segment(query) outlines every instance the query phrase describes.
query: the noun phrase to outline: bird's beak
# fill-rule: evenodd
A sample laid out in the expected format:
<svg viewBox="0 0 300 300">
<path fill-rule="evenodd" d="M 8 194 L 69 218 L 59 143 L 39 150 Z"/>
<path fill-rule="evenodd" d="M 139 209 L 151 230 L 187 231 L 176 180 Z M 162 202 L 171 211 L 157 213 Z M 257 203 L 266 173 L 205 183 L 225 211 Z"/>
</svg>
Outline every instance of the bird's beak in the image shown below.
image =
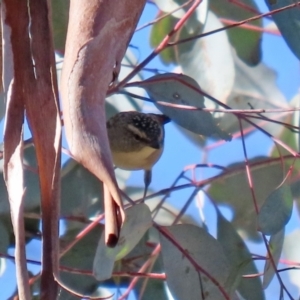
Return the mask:
<svg viewBox="0 0 300 300">
<path fill-rule="evenodd" d="M 157 115 L 158 118 L 161 123 L 162 124 L 164 125 L 170 122 L 171 120 L 168 116 L 161 114 L 163 115 Z"/>
</svg>

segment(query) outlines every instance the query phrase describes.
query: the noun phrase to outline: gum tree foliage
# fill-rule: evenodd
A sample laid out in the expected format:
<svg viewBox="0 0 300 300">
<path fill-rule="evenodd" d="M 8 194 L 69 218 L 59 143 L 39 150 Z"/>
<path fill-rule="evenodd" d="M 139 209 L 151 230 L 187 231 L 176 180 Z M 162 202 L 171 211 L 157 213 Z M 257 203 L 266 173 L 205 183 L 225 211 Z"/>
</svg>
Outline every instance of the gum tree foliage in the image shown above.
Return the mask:
<svg viewBox="0 0 300 300">
<path fill-rule="evenodd" d="M 51 30 L 45 25 L 35 26 L 37 11 L 45 13 L 46 1 L 38 6 L 37 1 L 29 1 L 31 24 L 24 27 L 24 45 L 31 45 L 31 52 L 9 61 L 7 54 L 21 48 L 11 38 L 12 50 L 4 46 L 3 83 L 0 107 L 0 116 L 7 119 L 0 164 L 4 179 L 0 179 L 1 279 L 13 271 L 8 262 L 15 261 L 17 268 L 17 280 L 7 297 L 19 294 L 20 299 L 55 299 L 71 299 L 110 296 L 117 299 L 125 299 L 130 292 L 138 299 L 183 299 L 295 299 L 299 297 L 300 282 L 297 271 L 299 259 L 299 229 L 287 230 L 293 211 L 299 212 L 299 132 L 298 96 L 288 100 L 277 85 L 275 72 L 263 62 L 262 40 L 269 34 L 282 36 L 290 50 L 290 54 L 299 58 L 299 9 L 293 0 L 265 1 L 269 11 L 263 15 L 253 0 L 224 1 L 220 0 L 157 0 L 148 2 L 125 55 L 122 59 L 118 79 L 111 77 L 107 86 L 105 105 L 106 119 L 119 111 L 136 110 L 156 110 L 169 116 L 172 120 L 171 130 L 167 124 L 165 154 L 154 170 L 154 182 L 144 204 L 140 202 L 143 192 L 143 185 L 127 179 L 132 175 L 129 171 L 115 170 L 125 209 L 125 218 L 116 247 L 107 247 L 104 229 L 104 189 L 97 172 L 82 159 L 71 155 L 63 134 L 63 146 L 60 145 L 60 118 L 59 107 L 60 83 L 56 92 L 56 72 L 59 84 L 64 59 L 69 13 L 69 1 L 52 0 L 52 29 L 56 63 L 42 54 L 52 49 Z M 11 41 L 6 27 L 18 28 L 18 19 L 10 16 L 13 10 L 8 1 L 2 2 L 3 41 Z M 125 26 L 115 35 L 107 33 L 103 45 L 114 45 L 124 37 Z M 30 73 L 35 79 L 45 78 L 45 84 L 40 84 L 36 91 L 24 78 Z M 42 97 L 52 89 L 53 94 L 46 102 L 32 103 L 29 98 L 36 93 Z M 38 31 L 49 39 L 44 48 L 35 42 Z M 30 56 L 35 59 L 31 73 L 21 72 L 28 67 L 24 61 Z M 47 211 L 58 214 L 60 229 L 59 239 L 55 221 Z M 37 249 L 42 247 L 43 259 L 32 255 L 32 244 Z M 29 127 L 22 134 L 24 110 Z M 98 62 L 85 60 L 86 69 Z M 46 190 L 51 192 L 48 201 L 44 201 Z M 46 125 L 45 131 L 37 129 L 44 121 Z M 60 197 L 59 208 L 51 203 Z M 54 67 L 51 79 L 47 69 Z M 86 79 L 94 75 L 82 72 Z M 49 102 L 46 114 L 41 113 Z M 157 14 L 148 22 L 153 11 Z M 92 53 L 100 53 L 96 46 Z M 60 154 L 63 162 L 60 169 Z"/>
</svg>

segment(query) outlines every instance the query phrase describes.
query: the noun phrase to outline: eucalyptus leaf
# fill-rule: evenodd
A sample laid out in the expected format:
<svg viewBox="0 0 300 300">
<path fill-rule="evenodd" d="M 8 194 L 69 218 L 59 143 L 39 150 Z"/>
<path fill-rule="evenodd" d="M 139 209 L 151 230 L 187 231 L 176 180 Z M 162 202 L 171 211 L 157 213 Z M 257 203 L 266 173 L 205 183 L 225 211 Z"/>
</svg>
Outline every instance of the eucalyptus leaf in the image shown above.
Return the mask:
<svg viewBox="0 0 300 300">
<path fill-rule="evenodd" d="M 154 0 L 154 1 L 160 10 L 166 13 L 171 13 L 172 11 L 172 16 L 173 16 L 178 19 L 182 18 L 191 6 L 193 4 L 191 3 L 188 5 L 183 5 L 187 3 L 187 1 L 185 0 Z M 208 0 L 203 0 L 197 8 L 196 11 L 196 15 L 199 14 L 198 18 L 201 23 L 204 24 L 206 19 L 206 15 L 208 7 Z M 196 17 L 192 15 L 191 18 L 193 19 Z"/>
<path fill-rule="evenodd" d="M 92 270 L 93 260 L 98 241 L 104 229 L 104 225 L 98 225 L 89 232 L 83 237 L 70 249 L 64 254 L 60 260 L 60 266 L 82 270 Z M 78 274 L 66 271 L 60 271 L 60 278 L 64 284 L 65 284 L 74 291 L 88 295 L 92 295 L 97 290 L 98 284 L 97 280 L 92 276 L 88 276 L 84 273 Z M 76 224 L 67 224 L 67 230 L 60 239 L 61 252 L 68 245 L 73 242 L 80 230 L 83 230 L 86 225 L 78 222 L 68 222 L 66 223 L 78 223 Z M 62 288 L 59 299 L 70 300 L 75 299 L 73 295 Z"/>
<path fill-rule="evenodd" d="M 232 208 L 234 217 L 232 223 L 240 231 L 243 236 L 257 240 L 259 239 L 257 232 L 257 217 L 254 206 L 252 194 L 250 189 L 244 162 L 229 165 L 223 175 L 221 174 L 218 179 L 212 183 L 208 190 L 209 195 L 216 202 L 229 205 Z M 252 179 L 253 189 L 259 209 L 267 197 L 273 190 L 277 188 L 284 178 L 284 174 L 281 162 L 279 161 L 272 161 L 265 157 L 257 157 L 249 161 L 250 170 Z"/>
<path fill-rule="evenodd" d="M 162 254 L 168 286 L 174 298 L 182 300 L 188 299 L 193 300 L 205 298 L 207 300 L 223 300 L 224 296 L 216 285 L 205 275 L 195 267 L 185 254 L 186 253 L 203 269 L 207 272 L 218 282 L 219 286 L 223 287 L 227 294 L 230 295 L 230 290 L 226 288 L 225 284 L 230 272 L 229 264 L 221 246 L 214 238 L 203 229 L 197 226 L 184 224 L 185 225 L 174 225 L 163 229 L 167 231 L 171 238 L 175 240 L 184 250 L 184 252 L 178 248 L 171 240 L 164 235 L 160 233 L 161 247 Z"/>
<path fill-rule="evenodd" d="M 299 262 L 300 260 L 300 229 L 298 228 L 297 228 L 287 235 L 285 237 L 283 246 L 283 250 L 284 258 L 289 261 L 292 262 Z M 296 286 L 299 290 L 300 284 L 300 277 L 298 271 L 294 271 L 296 270 L 292 268 L 291 269 L 286 271 L 289 277 L 290 282 Z"/>
<path fill-rule="evenodd" d="M 272 256 L 275 266 L 277 266 L 280 258 L 283 246 L 285 232 L 285 228 L 284 228 L 278 232 L 270 237 L 269 244 L 269 248 L 272 254 Z M 269 285 L 273 278 L 274 278 L 275 272 L 274 268 L 270 260 L 270 258 L 269 257 L 266 261 L 264 269 L 263 286 L 265 290 Z"/>
<path fill-rule="evenodd" d="M 217 212 L 217 238 L 221 245 L 223 246 L 224 252 L 228 259 L 230 263 L 231 269 L 231 275 L 227 281 L 227 287 L 234 291 L 236 288 L 243 297 L 248 300 L 255 300 L 264 299 L 264 295 L 262 291 L 262 287 L 260 279 L 258 277 L 250 278 L 244 278 L 241 276 L 248 274 L 254 274 L 259 273 L 253 261 L 251 254 L 248 249 L 243 240 L 236 231 L 233 225 L 224 218 L 218 210 Z"/>
<path fill-rule="evenodd" d="M 154 48 L 158 46 L 165 37 L 174 27 L 175 26 L 178 19 L 171 15 L 169 15 L 154 24 L 153 25 L 151 29 L 150 42 L 151 47 Z M 176 63 L 176 55 L 174 49 L 174 47 L 168 47 L 159 53 L 159 56 L 163 64 L 168 65 L 172 63 Z M 161 18 L 164 14 L 164 13 L 160 11 L 157 16 L 157 18 Z M 173 38 L 172 41 L 174 40 Z"/>
<path fill-rule="evenodd" d="M 288 103 L 290 109 L 295 109 L 294 113 L 287 116 L 284 121 L 288 124 L 294 125 L 296 128 L 292 130 L 290 128 L 284 127 L 282 131 L 281 129 L 276 136 L 280 141 L 296 152 L 299 152 L 299 129 L 295 129 L 300 126 L 299 121 L 300 121 L 299 110 L 299 94 L 296 94 Z M 290 152 L 286 149 L 282 148 L 278 149 L 277 145 L 274 144 L 270 151 L 270 156 L 275 157 L 281 157 L 285 155 L 290 155 Z M 298 189 L 299 184 L 297 184 L 298 178 L 297 180 L 297 176 L 293 181 L 291 185 L 292 192 L 298 206 L 299 202 L 300 204 L 300 199 Z M 296 173 L 300 171 L 300 162 L 297 158 L 293 163 L 293 171 Z"/>
<path fill-rule="evenodd" d="M 74 215 L 84 216 L 88 218 L 104 211 L 103 202 L 103 185 L 96 176 L 91 173 L 85 168 L 74 160 L 70 158 L 63 166 L 62 170 L 61 191 L 61 214 L 65 216 Z"/>
<path fill-rule="evenodd" d="M 68 159 L 63 166 L 61 176 L 61 214 L 65 216 L 73 215 L 82 216 L 89 218 L 104 212 L 103 193 L 103 184 L 99 179 L 80 164 L 72 159 Z M 115 172 L 118 183 L 118 185 L 121 189 L 125 187 L 125 183 L 129 176 L 130 172 L 118 169 Z"/>
<path fill-rule="evenodd" d="M 173 224 L 175 219 L 180 212 L 180 210 L 172 205 L 167 201 L 166 201 L 161 205 L 162 196 L 158 196 L 156 197 L 152 197 L 145 202 L 145 203 L 149 208 L 151 212 L 153 220 L 156 224 L 163 226 L 169 226 Z M 127 186 L 125 192 L 131 199 L 142 199 L 144 192 L 143 188 L 131 186 Z M 178 224 L 190 224 L 197 225 L 197 221 L 192 216 L 184 214 L 178 221 Z M 149 189 L 149 194 L 153 193 Z"/>
<path fill-rule="evenodd" d="M 280 12 L 272 15 L 273 18 L 277 26 L 286 42 L 288 46 L 298 59 L 300 59 L 300 16 L 298 6 L 291 9 L 287 9 Z M 295 3 L 295 0 L 265 0 L 266 3 L 270 11 L 284 7 Z"/>
<path fill-rule="evenodd" d="M 300 212 L 300 180 L 298 179 L 297 179 L 293 181 L 291 185 L 291 190 L 296 206 L 298 213 Z"/>
<path fill-rule="evenodd" d="M 258 217 L 258 230 L 267 235 L 273 235 L 283 229 L 286 224 L 287 224 L 291 217 L 293 206 L 293 199 L 290 186 L 284 184 L 275 190 L 267 197 L 262 206 L 259 212 Z"/>
<path fill-rule="evenodd" d="M 52 23 L 54 42 L 55 49 L 60 51 L 60 52 L 64 53 L 64 47 L 65 47 L 67 31 L 69 15 L 69 11 L 70 1 L 68 0 L 53 0 L 51 1 L 52 5 L 52 11 L 51 9 L 52 15 Z"/>
<path fill-rule="evenodd" d="M 219 128 L 211 113 L 209 112 L 198 110 L 187 110 L 172 106 L 166 106 L 157 102 L 161 101 L 171 105 L 182 105 L 191 106 L 199 108 L 205 108 L 203 95 L 200 93 L 201 89 L 195 80 L 188 76 L 182 74 L 166 73 L 164 74 L 156 75 L 140 83 L 139 86 L 145 89 L 156 106 L 160 111 L 168 116 L 179 125 L 195 133 L 207 136 L 215 135 L 225 140 L 230 140 L 231 136 L 223 131 Z"/>
<path fill-rule="evenodd" d="M 165 0 L 154 0 L 155 3 L 162 12 L 167 13 L 172 13 L 173 16 L 178 19 L 182 17 L 185 13 L 185 9 L 180 7 L 182 6 L 180 5 L 185 4 L 183 3 L 187 1 Z"/>
<path fill-rule="evenodd" d="M 240 59 L 246 63 L 251 66 L 256 65 L 260 62 L 262 54 L 261 47 L 261 43 L 262 33 L 257 30 L 251 30 L 244 28 L 240 27 L 236 27 L 230 29 L 226 31 L 228 35 L 231 44 L 235 49 Z M 253 11 L 258 11 L 258 8 L 254 0 L 240 0 L 238 6 L 236 2 L 231 1 L 217 0 L 210 0 L 210 9 L 220 18 L 235 21 L 241 21 L 252 17 L 256 15 Z M 262 19 L 258 19 L 248 23 L 248 24 L 256 26 L 262 29 Z"/>
<path fill-rule="evenodd" d="M 233 109 L 248 109 L 290 109 L 293 104 L 287 102 L 285 97 L 276 84 L 277 77 L 274 71 L 262 63 L 254 67 L 250 67 L 238 58 L 236 54 L 233 54 L 235 69 L 235 76 L 234 85 L 230 94 L 225 103 Z M 297 135 L 284 127 L 273 122 L 281 121 L 289 124 L 292 122 L 290 113 L 278 112 L 273 113 L 259 114 L 253 114 L 256 118 L 251 118 L 252 113 L 248 119 L 258 125 L 275 137 L 285 142 L 294 149 L 298 149 L 294 141 Z M 237 117 L 229 112 L 224 113 L 214 113 L 215 121 L 218 118 L 219 127 L 227 132 L 234 133 L 240 131 L 240 126 Z M 191 132 L 187 135 L 198 145 L 203 147 L 203 140 Z M 242 121 L 243 128 L 246 129 L 253 126 L 246 121 Z M 281 154 L 287 153 L 286 149 L 282 149 Z M 277 153 L 277 149 L 275 145 L 272 150 Z M 208 106 L 212 108 L 214 107 L 208 103 Z"/>
<path fill-rule="evenodd" d="M 136 288 L 134 290 L 136 297 L 136 299 L 151 300 L 155 299 L 164 300 L 171 300 L 166 290 L 165 283 L 164 281 L 157 279 L 153 279 L 149 280 L 145 279 L 140 279 L 137 284 Z"/>
<path fill-rule="evenodd" d="M 280 130 L 278 135 L 277 136 L 278 139 L 283 143 L 296 152 L 298 152 L 298 144 L 297 146 L 298 141 L 298 137 L 299 133 L 297 132 L 292 131 L 285 127 L 283 130 Z M 282 148 L 278 149 L 277 145 L 273 145 L 273 146 L 270 151 L 270 156 L 275 157 L 277 157 L 285 155 L 290 155 L 290 152 L 286 149 Z M 283 120 L 288 124 L 293 124 L 293 119 L 292 114 Z M 300 161 L 296 160 L 293 166 L 294 166 L 294 170 L 300 170 Z"/>
<path fill-rule="evenodd" d="M 9 245 L 9 239 L 10 233 L 8 231 L 6 223 L 5 225 L 4 223 L 2 219 L 1 218 L 0 225 L 0 238 L 1 236 L 0 243 L 0 253 L 4 253 L 3 254 L 7 252 Z M 1 270 L 3 266 L 2 265 L 3 261 L 0 260 L 0 276 L 1 274 Z"/>
<path fill-rule="evenodd" d="M 147 230 L 151 227 L 152 223 L 151 214 L 149 209 L 146 205 L 142 203 L 134 206 L 124 211 L 126 215 L 125 221 L 121 229 L 120 236 L 118 243 L 115 248 L 110 248 L 105 245 L 105 237 L 104 233 L 103 233 L 99 242 L 94 260 L 93 269 L 94 275 L 99 281 L 107 279 L 111 277 L 112 272 L 115 261 L 119 260 L 129 253 L 133 249 L 143 236 Z"/>
<path fill-rule="evenodd" d="M 235 73 L 233 54 L 227 35 L 226 30 L 218 33 L 209 35 L 183 44 L 179 44 L 175 47 L 179 64 L 184 74 L 189 76 L 196 80 L 197 82 L 205 92 L 222 102 L 226 103 L 227 98 L 231 92 L 234 83 Z M 205 33 L 224 27 L 219 20 L 212 12 L 209 12 L 207 18 L 203 31 Z M 215 104 L 208 106 L 211 107 L 215 107 Z M 200 34 L 201 32 L 196 33 Z"/>
<path fill-rule="evenodd" d="M 276 81 L 277 80 L 275 72 L 264 64 L 261 63 L 254 67 L 250 67 L 233 54 L 235 67 L 235 79 L 232 91 L 227 100 L 227 105 L 234 109 L 270 109 L 288 108 L 288 104 L 284 96 L 277 86 Z M 253 122 L 257 124 L 274 136 L 278 136 L 281 132 L 283 128 L 282 126 L 271 122 L 270 120 L 283 121 L 287 118 L 288 114 L 276 112 L 277 113 L 260 114 L 267 118 L 267 120 L 261 119 L 249 119 Z M 239 124 L 236 117 L 229 113 L 225 113 L 220 120 L 220 127 L 230 132 L 235 132 L 240 130 Z M 243 122 L 243 129 L 251 126 L 248 122 Z"/>
<path fill-rule="evenodd" d="M 153 245 L 159 243 L 158 238 L 155 242 L 150 238 L 154 231 L 157 236 L 158 236 L 157 230 L 155 228 L 151 227 L 139 242 L 129 254 L 128 254 L 122 259 L 115 264 L 115 270 L 121 270 L 124 272 L 139 272 L 145 263 L 151 258 L 152 265 L 148 268 L 148 272 L 155 273 L 164 273 L 164 268 L 161 253 L 153 257 Z M 149 278 L 140 278 L 137 283 L 134 289 L 134 293 L 137 299 L 139 298 L 145 300 L 159 299 L 160 300 L 169 300 L 168 294 L 166 288 L 166 283 L 164 280 L 152 278 L 149 281 Z"/>
<path fill-rule="evenodd" d="M 157 47 L 161 42 L 171 31 L 179 20 L 185 14 L 192 4 L 192 3 L 181 8 L 180 7 L 188 1 L 185 0 L 155 0 L 156 3 L 161 11 L 159 13 L 157 17 L 160 18 L 163 18 L 153 24 L 150 39 L 150 43 L 152 47 Z M 203 0 L 193 13 L 192 13 L 179 32 L 171 38 L 171 42 L 176 42 L 176 41 L 191 37 L 202 32 L 204 25 L 206 21 L 208 10 L 208 0 Z M 167 47 L 159 54 L 161 58 L 163 63 L 167 64 L 174 63 L 178 63 L 178 59 L 176 46 L 174 47 Z M 164 17 L 162 17 L 166 14 L 170 14 Z"/>
</svg>

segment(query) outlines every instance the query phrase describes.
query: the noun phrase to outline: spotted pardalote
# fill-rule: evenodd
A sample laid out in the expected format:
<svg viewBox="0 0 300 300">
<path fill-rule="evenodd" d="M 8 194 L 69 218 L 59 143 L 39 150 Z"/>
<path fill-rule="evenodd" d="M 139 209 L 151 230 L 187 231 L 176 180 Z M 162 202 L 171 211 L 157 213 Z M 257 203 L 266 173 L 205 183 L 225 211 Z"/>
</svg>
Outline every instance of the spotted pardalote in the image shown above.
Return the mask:
<svg viewBox="0 0 300 300">
<path fill-rule="evenodd" d="M 165 115 L 149 113 L 144 113 L 133 111 L 128 111 L 126 112 L 121 112 L 110 118 L 107 122 L 107 130 L 113 161 L 116 167 L 127 170 L 145 170 L 145 174 L 144 178 L 145 184 L 145 193 L 151 181 L 151 171 L 154 164 L 158 161 L 162 154 L 164 146 L 164 125 L 171 120 Z"/>
</svg>

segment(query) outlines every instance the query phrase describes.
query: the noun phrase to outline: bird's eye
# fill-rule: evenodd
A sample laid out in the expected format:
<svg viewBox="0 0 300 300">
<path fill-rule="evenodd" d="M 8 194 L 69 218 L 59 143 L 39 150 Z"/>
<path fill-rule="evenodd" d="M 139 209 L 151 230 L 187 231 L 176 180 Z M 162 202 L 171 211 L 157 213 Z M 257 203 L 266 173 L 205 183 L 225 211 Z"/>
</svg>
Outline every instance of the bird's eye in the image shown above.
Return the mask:
<svg viewBox="0 0 300 300">
<path fill-rule="evenodd" d="M 139 135 L 135 134 L 133 135 L 136 140 L 141 140 L 141 137 Z"/>
</svg>

